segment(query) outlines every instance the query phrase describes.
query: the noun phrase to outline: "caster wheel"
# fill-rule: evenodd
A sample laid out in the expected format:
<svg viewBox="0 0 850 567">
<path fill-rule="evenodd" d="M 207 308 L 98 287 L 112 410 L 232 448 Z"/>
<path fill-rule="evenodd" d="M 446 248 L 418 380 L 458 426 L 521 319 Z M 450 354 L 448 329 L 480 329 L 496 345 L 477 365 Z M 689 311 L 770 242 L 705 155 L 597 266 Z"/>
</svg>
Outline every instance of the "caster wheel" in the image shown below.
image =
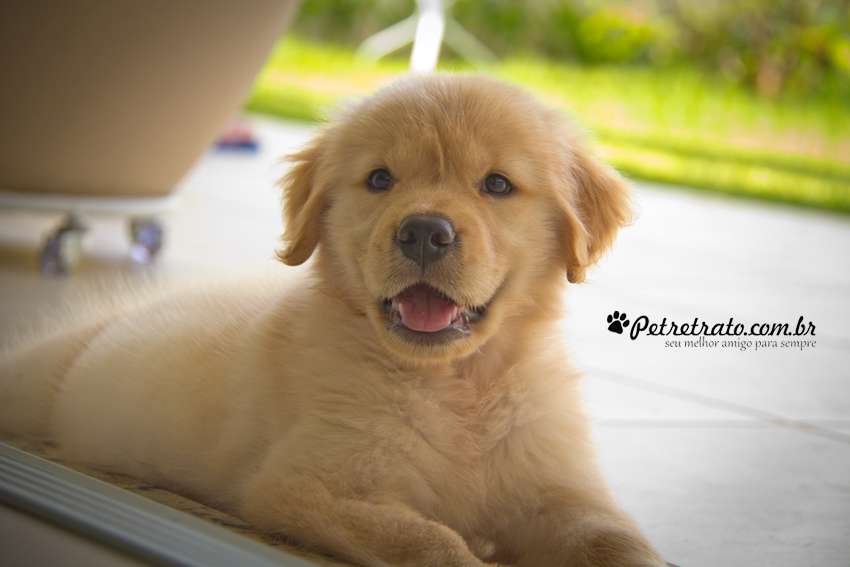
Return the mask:
<svg viewBox="0 0 850 567">
<path fill-rule="evenodd" d="M 39 267 L 42 274 L 49 276 L 56 276 L 66 274 L 73 270 L 77 265 L 89 242 L 89 229 L 73 216 L 69 216 L 59 228 L 48 236 L 39 257 Z"/>
<path fill-rule="evenodd" d="M 133 261 L 140 264 L 144 264 L 152 261 L 162 247 L 163 229 L 160 223 L 155 219 L 133 219 L 131 223 L 131 232 L 133 243 L 130 250 L 130 256 Z"/>
</svg>

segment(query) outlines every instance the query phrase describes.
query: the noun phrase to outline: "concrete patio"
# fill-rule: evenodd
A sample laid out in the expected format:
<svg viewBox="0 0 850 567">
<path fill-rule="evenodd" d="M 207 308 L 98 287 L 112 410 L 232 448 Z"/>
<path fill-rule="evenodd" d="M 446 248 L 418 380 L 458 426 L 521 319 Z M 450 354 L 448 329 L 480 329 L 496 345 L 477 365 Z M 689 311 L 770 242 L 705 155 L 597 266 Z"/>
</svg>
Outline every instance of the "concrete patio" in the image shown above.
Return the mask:
<svg viewBox="0 0 850 567">
<path fill-rule="evenodd" d="M 569 291 L 572 313 L 564 325 L 577 363 L 587 370 L 586 390 L 604 467 L 617 496 L 669 562 L 680 567 L 847 567 L 850 556 L 850 325 L 850 217 L 637 183 L 638 222 L 623 231 L 614 250 L 583 284 Z M 181 208 L 166 218 L 167 246 L 154 266 L 132 266 L 127 255 L 129 240 L 120 218 L 93 218 L 93 247 L 75 275 L 49 280 L 36 273 L 36 255 L 41 237 L 59 217 L 37 213 L 0 211 L 0 331 L 11 334 L 15 322 L 38 310 L 51 310 L 94 281 L 114 276 L 172 278 L 241 274 L 279 267 L 271 258 L 280 230 L 278 192 L 272 184 L 282 171 L 276 158 L 299 147 L 312 132 L 304 125 L 254 117 L 261 148 L 258 154 L 208 152 L 180 184 Z M 735 346 L 693 346 L 693 336 L 629 336 L 642 315 L 648 323 L 724 325 L 787 324 L 792 332 L 801 317 L 815 326 L 814 336 L 794 337 L 715 336 L 705 339 L 738 342 Z M 631 323 L 622 334 L 609 332 L 607 317 L 617 311 Z M 809 346 L 782 346 L 788 339 L 816 341 Z M 776 340 L 776 345 L 758 345 L 755 341 Z"/>
</svg>

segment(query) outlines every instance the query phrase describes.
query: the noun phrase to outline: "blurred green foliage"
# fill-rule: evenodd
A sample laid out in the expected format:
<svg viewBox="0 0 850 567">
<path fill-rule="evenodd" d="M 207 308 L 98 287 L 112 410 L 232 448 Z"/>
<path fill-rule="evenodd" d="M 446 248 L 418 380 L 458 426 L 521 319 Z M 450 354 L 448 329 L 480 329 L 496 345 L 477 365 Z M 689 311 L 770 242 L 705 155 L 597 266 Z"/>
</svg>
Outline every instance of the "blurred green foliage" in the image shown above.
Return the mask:
<svg viewBox="0 0 850 567">
<path fill-rule="evenodd" d="M 617 63 L 652 66 L 695 65 L 726 80 L 747 86 L 766 98 L 786 93 L 798 96 L 850 96 L 850 0 L 456 0 L 451 9 L 456 20 L 500 56 L 533 55 L 590 65 Z M 353 47 L 372 34 L 412 14 L 416 8 L 415 0 L 305 0 L 295 28 L 301 36 Z"/>
<path fill-rule="evenodd" d="M 775 96 L 783 91 L 799 94 L 842 91 L 844 95 L 850 92 L 850 0 L 725 0 L 706 3 L 677 0 L 660 0 L 664 7 L 664 14 L 676 29 L 676 51 L 674 57 L 688 57 L 707 67 L 717 70 L 730 80 L 744 82 L 762 95 Z"/>
<path fill-rule="evenodd" d="M 371 35 L 411 15 L 416 9 L 416 0 L 303 0 L 294 28 L 299 35 L 323 42 L 345 46 L 354 47 Z"/>
</svg>

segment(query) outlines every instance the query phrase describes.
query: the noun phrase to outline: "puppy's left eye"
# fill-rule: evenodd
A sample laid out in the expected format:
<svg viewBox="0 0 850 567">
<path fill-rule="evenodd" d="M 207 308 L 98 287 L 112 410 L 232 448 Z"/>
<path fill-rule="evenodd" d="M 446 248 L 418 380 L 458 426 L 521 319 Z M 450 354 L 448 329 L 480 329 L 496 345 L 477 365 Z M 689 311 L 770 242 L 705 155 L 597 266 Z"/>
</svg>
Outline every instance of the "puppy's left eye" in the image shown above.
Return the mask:
<svg viewBox="0 0 850 567">
<path fill-rule="evenodd" d="M 384 191 L 390 188 L 393 182 L 392 177 L 388 171 L 384 169 L 377 169 L 372 172 L 368 178 L 367 185 L 374 191 Z"/>
<path fill-rule="evenodd" d="M 512 190 L 512 186 L 508 179 L 501 175 L 497 174 L 491 174 L 486 178 L 484 186 L 486 192 L 493 194 L 500 195 L 508 194 Z"/>
</svg>

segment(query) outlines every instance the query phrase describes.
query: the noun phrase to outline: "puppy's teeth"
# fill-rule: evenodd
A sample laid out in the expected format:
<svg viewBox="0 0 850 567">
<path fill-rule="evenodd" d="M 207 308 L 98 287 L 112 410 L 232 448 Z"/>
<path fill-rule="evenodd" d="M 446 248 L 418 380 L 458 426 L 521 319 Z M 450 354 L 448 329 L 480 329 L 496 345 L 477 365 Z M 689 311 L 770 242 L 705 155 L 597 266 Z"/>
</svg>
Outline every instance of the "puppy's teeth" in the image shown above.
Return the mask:
<svg viewBox="0 0 850 567">
<path fill-rule="evenodd" d="M 450 320 L 453 321 L 457 318 L 458 312 L 458 307 L 454 307 L 452 311 Z"/>
<path fill-rule="evenodd" d="M 397 307 L 397 309 L 399 313 L 399 314 L 403 319 L 404 313 L 403 306 L 400 302 Z"/>
</svg>

